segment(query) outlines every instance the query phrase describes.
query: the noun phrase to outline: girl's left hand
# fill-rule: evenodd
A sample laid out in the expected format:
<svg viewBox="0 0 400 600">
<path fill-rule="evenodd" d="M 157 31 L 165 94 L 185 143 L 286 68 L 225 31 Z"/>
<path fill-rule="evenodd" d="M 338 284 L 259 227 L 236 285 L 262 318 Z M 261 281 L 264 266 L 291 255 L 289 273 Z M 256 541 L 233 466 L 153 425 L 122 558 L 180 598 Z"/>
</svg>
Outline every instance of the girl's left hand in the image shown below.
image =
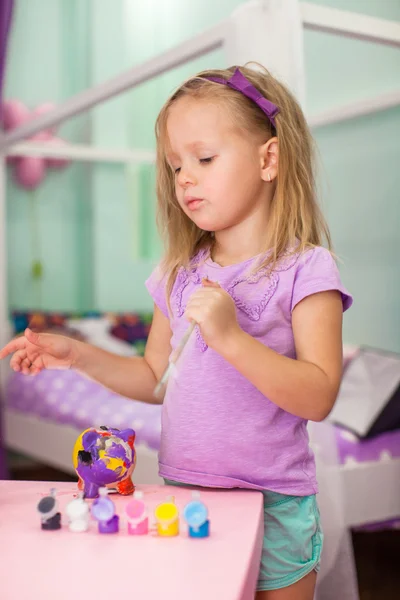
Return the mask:
<svg viewBox="0 0 400 600">
<path fill-rule="evenodd" d="M 202 336 L 207 345 L 218 352 L 241 330 L 237 321 L 235 304 L 230 295 L 220 287 L 217 283 L 204 279 L 202 283 L 202 288 L 193 293 L 188 302 L 185 313 L 185 317 L 190 321 L 194 321 L 199 325 Z"/>
</svg>

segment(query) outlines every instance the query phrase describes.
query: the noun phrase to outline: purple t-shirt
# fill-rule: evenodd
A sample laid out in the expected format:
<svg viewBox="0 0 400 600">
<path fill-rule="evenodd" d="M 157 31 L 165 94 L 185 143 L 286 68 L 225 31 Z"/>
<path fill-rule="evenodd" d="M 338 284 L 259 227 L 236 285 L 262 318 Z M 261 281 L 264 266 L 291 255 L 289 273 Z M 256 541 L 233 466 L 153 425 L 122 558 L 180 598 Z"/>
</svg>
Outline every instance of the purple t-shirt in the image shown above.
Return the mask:
<svg viewBox="0 0 400 600">
<path fill-rule="evenodd" d="M 163 405 L 161 442 L 159 460 L 161 476 L 171 480 L 203 486 L 265 489 L 289 495 L 308 495 L 317 492 L 314 456 L 309 446 L 306 420 L 285 411 L 272 402 L 223 358 L 207 346 L 197 327 L 178 363 L 176 372 L 169 380 Z M 156 304 L 170 320 L 172 332 L 172 350 L 176 347 L 188 326 L 184 313 L 189 297 L 200 287 L 203 277 L 218 282 L 232 297 L 236 305 L 238 321 L 242 329 L 276 352 L 291 358 L 296 357 L 292 326 L 292 310 L 305 296 L 328 290 L 340 290 L 345 310 L 351 306 L 352 299 L 341 283 L 337 267 L 330 253 L 322 246 L 281 260 L 272 275 L 263 270 L 253 273 L 254 259 L 224 267 L 217 264 L 206 254 L 196 258 L 196 266 L 180 269 L 173 287 L 170 300 L 172 315 L 168 310 L 165 283 L 157 267 L 145 284 Z"/>
</svg>

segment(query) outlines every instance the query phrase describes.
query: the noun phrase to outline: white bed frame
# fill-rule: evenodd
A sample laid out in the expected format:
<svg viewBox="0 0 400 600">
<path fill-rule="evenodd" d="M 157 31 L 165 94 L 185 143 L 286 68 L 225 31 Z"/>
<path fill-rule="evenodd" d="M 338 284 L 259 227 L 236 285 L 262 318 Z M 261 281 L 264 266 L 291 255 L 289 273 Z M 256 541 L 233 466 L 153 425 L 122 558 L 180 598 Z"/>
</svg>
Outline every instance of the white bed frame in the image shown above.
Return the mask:
<svg viewBox="0 0 400 600">
<path fill-rule="evenodd" d="M 363 40 L 373 43 L 400 47 L 400 23 L 320 6 L 296 0 L 255 0 L 241 6 L 225 21 L 162 54 L 102 84 L 77 94 L 51 111 L 3 135 L 0 148 L 0 348 L 10 339 L 10 329 L 7 302 L 6 204 L 5 161 L 7 155 L 24 155 L 68 158 L 73 160 L 130 163 L 154 162 L 154 153 L 140 150 L 115 150 L 73 145 L 54 147 L 22 141 L 45 128 L 56 125 L 121 93 L 191 60 L 219 48 L 224 49 L 227 64 L 242 64 L 248 61 L 257 61 L 265 65 L 288 84 L 303 104 L 304 102 L 305 77 L 303 43 L 303 29 L 309 29 Z M 340 468 L 341 481 L 345 493 L 344 502 L 345 524 L 349 526 L 392 518 L 400 514 L 400 460 L 389 460 L 378 463 L 346 464 Z M 79 431 L 67 426 L 42 421 L 4 407 L 3 419 L 6 446 L 68 471 L 72 471 L 71 450 Z M 387 109 L 400 104 L 400 90 L 359 101 L 320 114 L 307 116 L 311 127 L 326 125 Z M 156 453 L 141 444 L 138 448 L 138 464 L 134 478 L 137 482 L 149 483 L 158 482 Z M 0 381 L 3 387 L 8 376 L 8 367 L 0 363 Z M 354 590 L 346 596 L 341 588 L 340 595 L 341 600 L 356 598 Z"/>
</svg>

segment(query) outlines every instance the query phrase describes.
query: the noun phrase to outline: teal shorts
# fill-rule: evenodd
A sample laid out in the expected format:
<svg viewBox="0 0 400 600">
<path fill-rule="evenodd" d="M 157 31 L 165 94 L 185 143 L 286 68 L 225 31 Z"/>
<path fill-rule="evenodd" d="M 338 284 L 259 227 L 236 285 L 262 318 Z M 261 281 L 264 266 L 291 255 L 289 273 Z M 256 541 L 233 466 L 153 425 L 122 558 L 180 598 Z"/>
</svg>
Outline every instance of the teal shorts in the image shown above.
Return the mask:
<svg viewBox="0 0 400 600">
<path fill-rule="evenodd" d="M 314 570 L 319 570 L 323 539 L 320 522 L 320 516 L 315 494 L 308 496 L 292 496 L 279 494 L 274 492 L 264 491 L 264 537 L 262 555 L 257 585 L 257 590 L 273 590 L 282 588 L 292 585 Z"/>
<path fill-rule="evenodd" d="M 279 589 L 287 587 L 295 583 L 314 570 L 319 570 L 323 539 L 321 528 L 319 511 L 315 495 L 305 496 L 291 496 L 263 490 L 264 504 L 264 537 L 262 554 L 257 586 L 258 591 Z M 166 484 L 187 487 L 196 487 L 168 480 L 164 480 Z"/>
</svg>

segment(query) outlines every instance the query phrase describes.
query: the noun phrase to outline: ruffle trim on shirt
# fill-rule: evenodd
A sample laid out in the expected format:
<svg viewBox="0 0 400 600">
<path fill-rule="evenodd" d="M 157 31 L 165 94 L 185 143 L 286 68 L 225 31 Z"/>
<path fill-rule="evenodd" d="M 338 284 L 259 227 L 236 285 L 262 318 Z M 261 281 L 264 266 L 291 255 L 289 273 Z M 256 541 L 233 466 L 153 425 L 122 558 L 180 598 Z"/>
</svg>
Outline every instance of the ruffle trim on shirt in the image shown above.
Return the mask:
<svg viewBox="0 0 400 600">
<path fill-rule="evenodd" d="M 296 262 L 299 255 L 295 253 L 286 253 L 280 260 L 272 272 L 268 267 L 264 267 L 254 272 L 250 272 L 234 280 L 227 288 L 223 288 L 232 298 L 238 310 L 242 311 L 247 317 L 253 321 L 258 321 L 261 317 L 277 288 L 279 281 L 279 272 L 285 271 L 292 267 Z M 191 266 L 187 267 L 180 267 L 177 274 L 176 281 L 172 295 L 172 303 L 178 317 L 182 317 L 186 308 L 183 304 L 183 292 L 190 282 L 197 285 L 201 284 L 201 278 L 198 272 L 199 264 L 204 264 L 205 252 L 203 251 L 193 259 Z M 266 284 L 265 293 L 259 302 L 255 304 L 250 303 L 239 297 L 237 288 L 249 284 L 258 284 L 263 277 L 267 279 L 268 283 Z M 202 352 L 206 351 L 208 347 L 201 335 L 200 329 L 196 327 L 196 336 L 199 347 Z"/>
</svg>

